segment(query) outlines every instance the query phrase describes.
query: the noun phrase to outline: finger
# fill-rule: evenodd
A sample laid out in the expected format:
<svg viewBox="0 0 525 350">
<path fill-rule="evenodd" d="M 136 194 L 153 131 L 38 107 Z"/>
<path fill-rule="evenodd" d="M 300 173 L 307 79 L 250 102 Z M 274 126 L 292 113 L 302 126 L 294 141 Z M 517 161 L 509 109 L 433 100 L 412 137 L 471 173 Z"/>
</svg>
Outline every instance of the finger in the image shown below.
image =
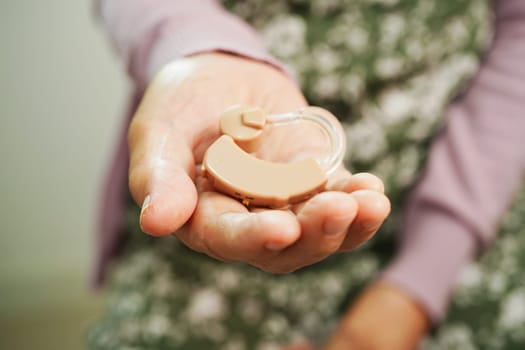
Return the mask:
<svg viewBox="0 0 525 350">
<path fill-rule="evenodd" d="M 350 227 L 343 243 L 340 248 L 340 251 L 350 251 L 369 240 L 375 234 L 390 212 L 390 203 L 387 197 L 383 194 L 376 191 L 368 190 L 359 190 L 350 194 L 356 201 L 359 209 L 356 217 Z"/>
<path fill-rule="evenodd" d="M 376 176 L 372 174 L 364 172 L 351 175 L 346 169 L 343 169 L 336 174 L 337 175 L 332 176 L 327 185 L 327 190 L 339 191 L 343 191 L 349 193 L 360 190 L 371 190 L 379 192 L 384 194 L 384 184 L 382 180 Z"/>
<path fill-rule="evenodd" d="M 164 235 L 172 233 L 185 223 L 191 215 L 196 205 L 197 195 L 192 179 L 194 167 L 194 162 L 188 139 L 176 131 L 167 123 L 156 121 L 146 117 L 148 110 L 140 109 L 130 126 L 128 137 L 130 152 L 129 185 L 131 193 L 137 204 L 142 207 L 140 220 L 142 231 L 154 235 Z"/>
<path fill-rule="evenodd" d="M 302 205 L 295 208 L 302 232 L 301 237 L 294 245 L 280 253 L 279 257 L 275 261 L 275 269 L 282 269 L 276 272 L 289 272 L 301 267 L 312 264 L 323 259 L 329 255 L 337 251 L 345 238 L 346 232 L 354 219 L 358 211 L 358 207 L 355 200 L 351 195 L 340 192 L 324 192 L 315 196 Z"/>
<path fill-rule="evenodd" d="M 264 268 L 265 260 L 274 255 L 279 251 L 293 244 L 300 237 L 300 227 L 294 215 L 290 212 L 279 210 L 263 210 L 256 212 L 250 212 L 241 203 L 234 199 L 216 192 L 204 192 L 200 194 L 196 210 L 186 228 L 176 233 L 183 242 L 195 249 L 225 261 L 245 261 Z"/>
</svg>

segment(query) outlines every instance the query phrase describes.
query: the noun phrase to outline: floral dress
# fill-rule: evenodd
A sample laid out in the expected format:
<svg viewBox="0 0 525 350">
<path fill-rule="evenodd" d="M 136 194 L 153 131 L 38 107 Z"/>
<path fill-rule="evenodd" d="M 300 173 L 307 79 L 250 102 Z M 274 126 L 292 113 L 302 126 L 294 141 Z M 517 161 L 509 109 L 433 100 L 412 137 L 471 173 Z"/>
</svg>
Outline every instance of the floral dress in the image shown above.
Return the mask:
<svg viewBox="0 0 525 350">
<path fill-rule="evenodd" d="M 352 253 L 335 255 L 321 262 L 288 275 L 272 275 L 243 264 L 222 263 L 188 249 L 174 237 L 152 238 L 141 233 L 138 224 L 139 210 L 130 202 L 128 217 L 128 241 L 112 272 L 108 311 L 90 331 L 88 338 L 90 349 L 181 349 L 266 350 L 277 349 L 291 341 L 307 338 L 315 344 L 322 344 L 336 325 L 342 313 L 367 282 L 377 274 L 393 255 L 403 200 L 423 165 L 432 136 L 439 127 L 444 108 L 478 69 L 481 56 L 491 38 L 489 2 L 480 0 L 296 0 L 283 1 L 246 0 L 242 1 L 225 1 L 225 5 L 259 30 L 273 54 L 287 64 L 298 80 L 310 104 L 324 106 L 338 116 L 346 131 L 348 143 L 345 164 L 353 172 L 370 171 L 385 181 L 393 212 L 381 230 L 371 242 Z M 498 239 L 490 251 L 462 272 L 447 319 L 422 344 L 421 349 L 525 349 L 525 286 L 524 282 L 525 254 L 525 191 L 503 219 Z"/>
</svg>

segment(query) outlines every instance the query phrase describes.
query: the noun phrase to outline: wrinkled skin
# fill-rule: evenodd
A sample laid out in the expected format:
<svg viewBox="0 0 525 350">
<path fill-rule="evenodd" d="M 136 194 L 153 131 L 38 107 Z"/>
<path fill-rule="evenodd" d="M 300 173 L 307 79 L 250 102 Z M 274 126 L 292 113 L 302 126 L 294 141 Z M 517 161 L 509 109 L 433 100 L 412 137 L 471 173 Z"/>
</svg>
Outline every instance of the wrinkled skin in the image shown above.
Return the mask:
<svg viewBox="0 0 525 350">
<path fill-rule="evenodd" d="M 213 53 L 199 55 L 173 62 L 164 67 L 150 85 L 134 117 L 129 130 L 131 157 L 129 184 L 134 199 L 142 207 L 141 228 L 151 235 L 160 236 L 174 233 L 190 248 L 224 261 L 243 261 L 272 273 L 286 273 L 319 261 L 336 252 L 349 251 L 372 237 L 390 211 L 389 201 L 383 193 L 383 181 L 370 174 L 351 174 L 341 166 L 329 179 L 327 190 L 302 203 L 283 210 L 247 208 L 238 201 L 215 191 L 202 175 L 199 165 L 208 146 L 219 136 L 218 119 L 222 111 L 235 103 L 261 107 L 270 113 L 293 111 L 306 106 L 306 101 L 294 82 L 286 75 L 269 65 L 224 54 Z M 271 132 L 258 152 L 257 157 L 277 161 L 287 161 L 322 148 L 326 143 L 314 128 L 305 124 Z"/>
</svg>

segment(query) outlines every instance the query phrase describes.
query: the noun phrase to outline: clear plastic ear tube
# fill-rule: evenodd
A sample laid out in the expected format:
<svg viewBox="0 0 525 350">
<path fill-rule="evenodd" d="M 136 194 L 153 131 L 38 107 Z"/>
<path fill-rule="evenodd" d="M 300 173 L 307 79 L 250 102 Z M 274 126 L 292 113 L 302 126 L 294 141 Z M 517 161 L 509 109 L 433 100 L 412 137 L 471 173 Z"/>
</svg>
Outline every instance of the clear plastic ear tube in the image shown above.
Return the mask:
<svg viewBox="0 0 525 350">
<path fill-rule="evenodd" d="M 273 114 L 267 115 L 266 119 L 267 125 L 275 127 L 299 123 L 306 123 L 315 124 L 323 134 L 327 145 L 324 157 L 316 160 L 327 176 L 333 173 L 341 165 L 346 149 L 346 141 L 344 132 L 338 120 L 329 112 L 319 107 L 306 107 L 298 111 L 279 114 Z"/>
<path fill-rule="evenodd" d="M 264 206 L 278 208 L 303 201 L 324 190 L 327 179 L 341 164 L 345 150 L 345 138 L 341 125 L 331 113 L 319 107 L 307 107 L 295 112 L 268 115 L 261 109 L 236 105 L 229 108 L 221 115 L 219 124 L 222 135 L 206 150 L 203 161 L 203 168 L 205 176 L 218 191 L 240 200 L 246 205 Z M 252 152 L 256 151 L 266 132 L 270 132 L 274 128 L 290 125 L 304 125 L 305 123 L 313 125 L 319 130 L 326 143 L 325 151 L 318 156 L 310 155 L 301 160 L 285 163 L 274 162 L 256 158 Z"/>
</svg>

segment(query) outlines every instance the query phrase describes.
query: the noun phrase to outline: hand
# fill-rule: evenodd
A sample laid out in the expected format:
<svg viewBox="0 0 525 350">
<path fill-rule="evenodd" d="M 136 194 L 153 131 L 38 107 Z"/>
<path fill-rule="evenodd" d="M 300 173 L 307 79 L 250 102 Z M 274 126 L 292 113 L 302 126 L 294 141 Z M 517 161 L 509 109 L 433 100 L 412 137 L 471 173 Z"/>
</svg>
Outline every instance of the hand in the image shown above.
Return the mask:
<svg viewBox="0 0 525 350">
<path fill-rule="evenodd" d="M 425 313 L 414 301 L 397 287 L 384 283 L 376 283 L 363 293 L 345 316 L 325 350 L 407 350 L 416 349 L 430 325 Z"/>
<path fill-rule="evenodd" d="M 243 261 L 270 272 L 281 273 L 288 272 L 316 262 L 335 252 L 351 250 L 372 237 L 390 211 L 389 200 L 383 195 L 383 183 L 375 176 L 368 174 L 352 175 L 342 167 L 330 177 L 326 191 L 286 210 L 247 208 L 238 201 L 215 191 L 201 174 L 199 165 L 207 148 L 219 136 L 218 117 L 228 107 L 235 104 L 261 107 L 270 113 L 294 111 L 307 105 L 305 99 L 294 83 L 284 74 L 270 65 L 226 54 L 211 53 L 178 60 L 164 67 L 147 89 L 129 129 L 130 163 L 129 183 L 132 196 L 142 208 L 140 221 L 143 231 L 156 236 L 174 233 L 190 248 L 224 261 Z M 324 141 L 309 125 L 275 130 L 258 152 L 257 157 L 277 161 L 290 160 L 325 146 Z"/>
</svg>

